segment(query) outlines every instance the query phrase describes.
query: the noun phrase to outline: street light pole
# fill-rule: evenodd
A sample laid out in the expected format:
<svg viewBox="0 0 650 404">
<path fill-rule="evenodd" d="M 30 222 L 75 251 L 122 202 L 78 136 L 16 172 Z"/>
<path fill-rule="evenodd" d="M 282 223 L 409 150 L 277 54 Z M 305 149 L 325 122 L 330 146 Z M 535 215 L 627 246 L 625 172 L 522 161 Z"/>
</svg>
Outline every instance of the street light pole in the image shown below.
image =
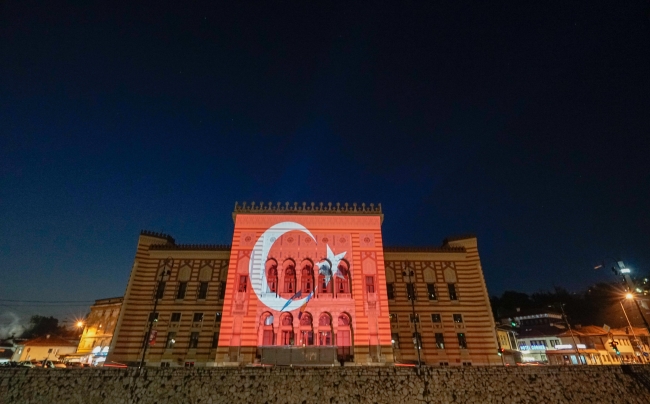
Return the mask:
<svg viewBox="0 0 650 404">
<path fill-rule="evenodd" d="M 421 337 L 418 331 L 418 326 L 419 318 L 416 317 L 414 302 L 415 298 L 415 288 L 411 281 L 411 277 L 414 276 L 414 271 L 408 267 L 408 262 L 407 260 L 405 269 L 402 273 L 403 277 L 408 277 L 409 285 L 411 285 L 411 289 L 412 295 L 407 297 L 410 297 L 412 309 L 412 316 L 414 325 L 415 335 L 414 337 L 418 360 L 418 373 L 421 366 L 421 358 L 420 351 Z M 408 293 L 408 285 L 407 287 L 407 295 Z"/>
<path fill-rule="evenodd" d="M 165 276 L 170 275 L 171 270 L 166 268 L 170 260 L 171 259 L 167 259 L 163 268 L 161 272 L 160 277 L 158 281 L 157 286 L 154 292 L 154 302 L 153 311 L 150 316 L 149 321 L 148 330 L 143 340 L 143 351 L 141 359 L 138 368 L 139 370 L 143 367 L 146 354 L 153 327 L 154 322 L 157 321 L 156 315 L 156 311 L 159 299 L 159 290 L 161 286 Z"/>
</svg>

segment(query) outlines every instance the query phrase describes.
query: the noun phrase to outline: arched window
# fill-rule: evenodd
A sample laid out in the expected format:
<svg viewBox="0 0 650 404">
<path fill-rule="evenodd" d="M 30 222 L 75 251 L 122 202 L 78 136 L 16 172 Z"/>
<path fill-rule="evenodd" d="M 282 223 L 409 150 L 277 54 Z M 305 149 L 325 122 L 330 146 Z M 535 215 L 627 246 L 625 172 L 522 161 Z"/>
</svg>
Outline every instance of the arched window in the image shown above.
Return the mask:
<svg viewBox="0 0 650 404">
<path fill-rule="evenodd" d="M 284 313 L 280 319 L 280 345 L 294 345 L 293 319 L 293 316 L 289 313 Z"/>
<path fill-rule="evenodd" d="M 303 313 L 300 319 L 300 336 L 299 345 L 303 346 L 307 346 L 314 345 L 314 338 L 313 329 L 312 318 L 311 314 L 307 313 Z"/>
<path fill-rule="evenodd" d="M 346 261 L 340 261 L 338 268 L 338 273 L 341 276 L 336 276 L 336 294 L 350 294 L 350 278 L 349 267 Z"/>
<path fill-rule="evenodd" d="M 301 275 L 301 285 L 303 294 L 308 294 L 312 292 L 313 288 L 313 268 L 310 263 L 306 263 L 303 267 Z"/>
<path fill-rule="evenodd" d="M 277 269 L 277 265 L 274 261 L 270 261 L 267 265 L 267 278 L 268 290 L 273 293 L 277 293 L 278 274 Z"/>
<path fill-rule="evenodd" d="M 285 271 L 285 275 L 284 280 L 285 288 L 284 292 L 287 293 L 295 293 L 296 278 L 295 269 L 293 265 L 288 265 Z"/>
<path fill-rule="evenodd" d="M 331 271 L 329 263 L 324 263 L 319 271 L 318 284 L 319 289 L 318 290 L 319 293 L 332 293 L 333 289 L 331 278 Z M 328 275 L 326 277 L 325 273 Z M 328 280 L 329 277 L 329 282 Z"/>
<path fill-rule="evenodd" d="M 325 346 L 329 346 L 333 345 L 332 336 L 332 331 L 331 318 L 328 313 L 324 313 L 319 317 L 318 330 L 318 345 Z"/>
<path fill-rule="evenodd" d="M 260 323 L 260 345 L 265 346 L 274 345 L 274 332 L 273 328 L 274 318 L 271 313 L 266 312 L 261 316 Z"/>
</svg>

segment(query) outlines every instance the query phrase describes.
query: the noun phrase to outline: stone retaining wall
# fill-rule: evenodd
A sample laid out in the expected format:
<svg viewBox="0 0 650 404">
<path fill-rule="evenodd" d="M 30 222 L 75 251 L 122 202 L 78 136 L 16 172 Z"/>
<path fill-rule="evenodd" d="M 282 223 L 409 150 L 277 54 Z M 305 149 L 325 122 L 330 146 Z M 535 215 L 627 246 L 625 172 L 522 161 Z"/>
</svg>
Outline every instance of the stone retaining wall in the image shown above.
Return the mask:
<svg viewBox="0 0 650 404">
<path fill-rule="evenodd" d="M 392 404 L 411 403 L 590 403 L 650 403 L 650 366 L 535 367 L 481 367 L 423 368 L 419 376 L 414 368 L 339 368 L 196 368 L 190 369 L 150 368 L 138 373 L 137 369 L 0 369 L 0 403 L 190 403 L 388 403 Z"/>
</svg>

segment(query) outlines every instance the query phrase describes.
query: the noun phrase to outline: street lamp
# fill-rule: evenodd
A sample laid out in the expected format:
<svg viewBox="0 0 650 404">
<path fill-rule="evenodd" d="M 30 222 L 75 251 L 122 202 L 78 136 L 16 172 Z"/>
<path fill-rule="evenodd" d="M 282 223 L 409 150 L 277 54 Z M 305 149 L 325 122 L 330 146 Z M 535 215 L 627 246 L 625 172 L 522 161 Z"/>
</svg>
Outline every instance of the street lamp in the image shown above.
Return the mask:
<svg viewBox="0 0 650 404">
<path fill-rule="evenodd" d="M 412 311 L 412 316 L 414 327 L 414 342 L 417 353 L 418 361 L 418 373 L 421 366 L 421 358 L 420 353 L 421 341 L 421 337 L 418 331 L 418 324 L 419 320 L 416 316 L 414 303 L 415 297 L 415 289 L 410 278 L 414 275 L 414 271 L 408 267 L 408 262 L 407 260 L 405 269 L 402 273 L 403 277 L 408 277 L 408 282 L 410 286 L 410 296 L 408 296 L 411 301 Z M 408 287 L 407 285 L 407 294 L 409 294 Z"/>
<path fill-rule="evenodd" d="M 83 321 L 78 321 L 76 324 L 77 328 L 82 328 L 84 325 Z"/>
</svg>

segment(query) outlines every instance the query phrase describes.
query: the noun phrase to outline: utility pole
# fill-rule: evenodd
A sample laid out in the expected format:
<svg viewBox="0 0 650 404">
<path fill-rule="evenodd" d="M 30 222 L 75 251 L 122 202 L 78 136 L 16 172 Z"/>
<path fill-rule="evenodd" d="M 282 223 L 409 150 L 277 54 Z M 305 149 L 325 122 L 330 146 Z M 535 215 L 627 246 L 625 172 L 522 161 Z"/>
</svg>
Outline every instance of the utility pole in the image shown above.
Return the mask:
<svg viewBox="0 0 650 404">
<path fill-rule="evenodd" d="M 417 353 L 418 361 L 418 374 L 421 366 L 421 356 L 420 351 L 421 341 L 421 337 L 418 331 L 419 318 L 416 316 L 414 302 L 416 297 L 415 294 L 415 287 L 412 282 L 411 277 L 414 276 L 414 272 L 411 268 L 410 270 L 408 261 L 406 261 L 406 268 L 402 273 L 403 277 L 408 277 L 408 283 L 411 288 L 411 296 L 407 296 L 411 301 L 412 311 L 412 315 L 414 327 L 414 342 Z M 407 286 L 407 295 L 408 291 L 409 286 Z"/>
<path fill-rule="evenodd" d="M 565 305 L 562 303 L 560 303 L 560 308 L 564 319 L 570 333 L 573 341 L 575 345 L 577 356 L 578 363 L 582 365 L 583 364 L 581 358 L 581 357 L 576 339 L 572 329 L 569 323 L 563 307 Z"/>
<path fill-rule="evenodd" d="M 160 274 L 160 277 L 154 292 L 154 302 L 153 311 L 150 315 L 149 320 L 148 330 L 143 340 L 143 351 L 141 360 L 138 367 L 139 371 L 143 367 L 146 354 L 153 327 L 154 322 L 157 321 L 156 311 L 158 303 L 160 297 L 159 295 L 160 289 L 164 281 L 164 277 L 171 274 L 171 269 L 167 269 L 171 261 L 171 258 L 168 258 L 165 262 Z"/>
</svg>

